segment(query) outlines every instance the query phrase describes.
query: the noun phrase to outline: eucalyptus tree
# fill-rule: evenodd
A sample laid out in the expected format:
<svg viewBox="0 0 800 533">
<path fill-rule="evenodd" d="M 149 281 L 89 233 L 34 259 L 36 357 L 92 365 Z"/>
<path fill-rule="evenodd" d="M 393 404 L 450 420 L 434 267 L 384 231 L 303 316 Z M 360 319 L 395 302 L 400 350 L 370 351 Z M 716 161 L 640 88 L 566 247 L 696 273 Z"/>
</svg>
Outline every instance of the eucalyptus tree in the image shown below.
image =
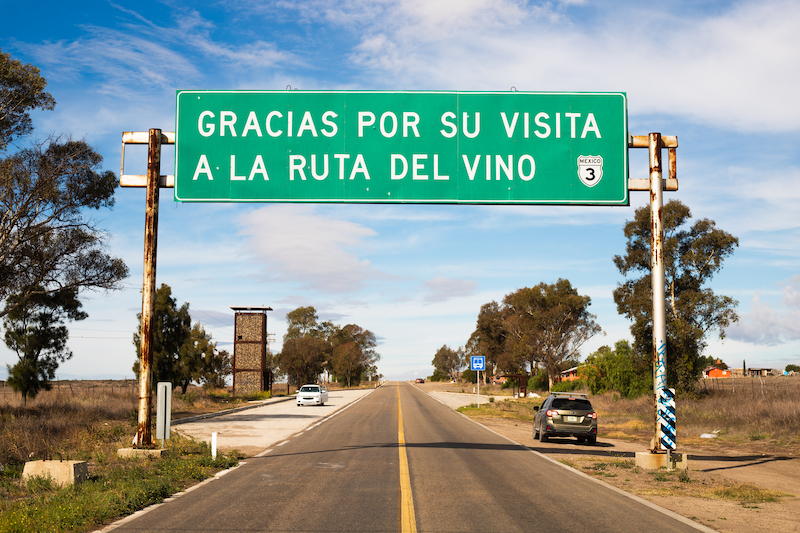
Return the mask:
<svg viewBox="0 0 800 533">
<path fill-rule="evenodd" d="M 64 290 L 118 289 L 129 272 L 124 262 L 105 253 L 106 237 L 91 217 L 91 211 L 114 206 L 114 193 L 118 183 L 114 172 L 101 170 L 102 156 L 85 142 L 55 137 L 43 142 L 30 142 L 20 147 L 22 139 L 33 131 L 30 111 L 52 109 L 56 102 L 45 90 L 46 82 L 35 66 L 12 59 L 10 54 L 0 53 L 0 210 L 0 298 L 5 304 L 0 310 L 0 317 L 26 305 L 35 295 L 54 294 Z"/>
<path fill-rule="evenodd" d="M 335 332 L 329 337 L 333 348 L 329 362 L 329 366 L 334 375 L 343 380 L 347 386 L 358 385 L 364 375 L 372 370 L 380 358 L 375 349 L 377 342 L 375 335 L 371 331 L 366 330 L 355 324 L 349 324 L 341 328 L 336 327 Z"/>
<path fill-rule="evenodd" d="M 21 394 L 26 404 L 28 397 L 35 398 L 41 390 L 50 390 L 59 364 L 71 358 L 73 354 L 67 347 L 69 333 L 65 321 L 76 321 L 85 319 L 88 315 L 81 310 L 82 304 L 77 298 L 77 291 L 73 289 L 64 289 L 54 292 L 34 292 L 23 307 L 15 305 L 18 296 L 12 296 L 6 304 L 12 309 L 3 320 L 5 344 L 18 356 L 18 362 L 12 366 L 8 366 L 8 385 Z"/>
<path fill-rule="evenodd" d="M 729 296 L 717 295 L 708 285 L 716 274 L 721 270 L 725 259 L 732 255 L 738 245 L 738 238 L 716 227 L 714 220 L 702 219 L 692 222 L 691 210 L 679 200 L 671 200 L 663 206 L 665 287 L 667 334 L 667 385 L 686 391 L 692 390 L 704 367 L 703 352 L 707 345 L 707 336 L 716 331 L 722 340 L 725 336 L 725 328 L 739 319 L 736 310 L 738 302 Z M 619 312 L 632 321 L 631 332 L 634 338 L 634 350 L 640 353 L 653 354 L 652 323 L 651 257 L 650 248 L 651 232 L 650 207 L 646 206 L 636 210 L 634 219 L 625 223 L 624 234 L 627 240 L 625 254 L 614 256 L 614 263 L 626 280 L 618 285 L 613 294 Z"/>
<path fill-rule="evenodd" d="M 505 295 L 502 304 L 491 302 L 481 307 L 474 335 L 478 348 L 505 372 L 533 371 L 538 367 L 546 369 L 550 386 L 556 381 L 564 364 L 580 358 L 580 349 L 586 341 L 602 331 L 592 314 L 587 310 L 591 302 L 590 297 L 580 295 L 567 279 L 560 279 L 554 284 L 541 283 L 531 288 L 526 287 Z"/>
<path fill-rule="evenodd" d="M 564 363 L 580 357 L 580 349 L 586 341 L 602 331 L 595 318 L 587 309 L 591 303 L 591 297 L 580 295 L 567 279 L 560 279 L 554 284 L 541 283 L 532 288 L 523 288 L 511 293 L 504 298 L 506 341 L 506 349 L 519 359 L 527 362 L 532 372 L 537 365 L 546 369 L 550 386 L 558 379 Z"/>
<path fill-rule="evenodd" d="M 19 355 L 20 361 L 9 369 L 9 383 L 26 398 L 49 386 L 59 364 L 73 356 L 66 346 L 68 333 L 64 320 L 81 320 L 87 316 L 80 308 L 79 296 L 81 291 L 94 289 L 107 290 L 120 288 L 129 271 L 123 261 L 106 254 L 106 236 L 92 218 L 92 211 L 113 207 L 117 180 L 113 172 L 101 170 L 102 156 L 85 142 L 55 136 L 41 142 L 24 139 L 33 132 L 32 111 L 53 110 L 56 101 L 45 89 L 47 83 L 36 66 L 12 59 L 10 54 L 0 52 L 0 318 L 4 318 L 6 344 Z"/>
<path fill-rule="evenodd" d="M 230 356 L 226 351 L 217 351 L 217 344 L 199 322 L 193 325 L 189 309 L 190 305 L 187 301 L 179 307 L 177 299 L 173 297 L 171 287 L 163 283 L 155 293 L 153 337 L 151 347 L 153 358 L 152 366 L 154 377 L 153 383 L 160 381 L 170 381 L 175 388 L 180 387 L 184 394 L 192 382 L 201 383 L 210 387 L 223 387 L 227 376 L 232 372 Z M 132 339 L 138 356 L 141 352 L 141 313 L 137 313 L 138 328 Z M 133 366 L 134 373 L 139 376 L 140 362 L 138 357 Z"/>
<path fill-rule="evenodd" d="M 436 370 L 449 376 L 452 382 L 456 380 L 460 370 L 466 366 L 465 351 L 461 348 L 453 349 L 446 345 L 442 345 L 437 351 L 433 358 L 432 363 Z"/>
</svg>

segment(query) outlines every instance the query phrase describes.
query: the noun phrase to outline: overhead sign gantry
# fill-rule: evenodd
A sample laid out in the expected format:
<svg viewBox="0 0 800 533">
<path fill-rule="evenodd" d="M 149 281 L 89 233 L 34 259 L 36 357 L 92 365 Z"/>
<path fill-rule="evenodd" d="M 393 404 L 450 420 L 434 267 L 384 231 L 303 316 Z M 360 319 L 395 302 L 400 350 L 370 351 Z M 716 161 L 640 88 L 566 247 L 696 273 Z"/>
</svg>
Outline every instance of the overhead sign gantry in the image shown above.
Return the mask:
<svg viewBox="0 0 800 533">
<path fill-rule="evenodd" d="M 645 137 L 628 134 L 626 93 L 295 91 L 177 91 L 176 131 L 123 132 L 121 186 L 147 187 L 139 422 L 136 443 L 150 446 L 151 359 L 150 346 L 154 300 L 159 187 L 174 187 L 175 201 L 198 202 L 435 203 L 484 204 L 629 205 L 629 190 L 650 191 L 652 224 L 653 362 L 655 421 L 651 453 L 666 452 L 666 467 L 675 444 L 674 400 L 666 400 L 666 334 L 662 219 L 663 191 L 677 191 L 676 164 L 677 137 L 651 133 Z M 148 144 L 148 175 L 126 175 L 123 168 L 126 144 Z M 628 178 L 628 148 L 649 148 L 650 178 Z M 175 175 L 160 175 L 161 144 L 176 144 Z M 668 149 L 667 179 L 663 179 L 661 149 Z"/>
</svg>

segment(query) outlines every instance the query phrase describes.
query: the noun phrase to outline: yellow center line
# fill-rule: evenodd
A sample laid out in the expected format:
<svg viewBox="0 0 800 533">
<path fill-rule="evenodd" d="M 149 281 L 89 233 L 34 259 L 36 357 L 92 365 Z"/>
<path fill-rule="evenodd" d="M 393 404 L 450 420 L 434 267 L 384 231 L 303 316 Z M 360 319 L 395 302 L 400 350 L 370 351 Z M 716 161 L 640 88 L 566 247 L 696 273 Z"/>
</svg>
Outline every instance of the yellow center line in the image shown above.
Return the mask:
<svg viewBox="0 0 800 533">
<path fill-rule="evenodd" d="M 407 454 L 405 444 L 399 388 L 399 381 L 397 387 L 398 415 L 398 428 L 399 458 L 400 496 L 401 518 L 400 529 L 401 533 L 417 533 L 413 499 L 411 488 Z"/>
</svg>

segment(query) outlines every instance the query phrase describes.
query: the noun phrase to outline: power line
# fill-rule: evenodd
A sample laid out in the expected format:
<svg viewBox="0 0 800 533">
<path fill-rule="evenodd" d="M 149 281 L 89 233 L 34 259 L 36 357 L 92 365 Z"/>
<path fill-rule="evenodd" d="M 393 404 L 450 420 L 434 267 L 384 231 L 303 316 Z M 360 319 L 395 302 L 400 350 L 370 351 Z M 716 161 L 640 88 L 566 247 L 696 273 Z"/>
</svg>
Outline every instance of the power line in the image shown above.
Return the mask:
<svg viewBox="0 0 800 533">
<path fill-rule="evenodd" d="M 75 330 L 86 331 L 90 331 L 109 332 L 130 333 L 132 333 L 128 330 L 109 330 L 103 329 L 87 328 L 83 328 L 69 327 L 70 332 L 71 331 Z"/>
<path fill-rule="evenodd" d="M 70 339 L 94 339 L 117 340 L 130 340 L 130 338 L 128 337 L 105 337 L 85 336 L 70 336 Z"/>
<path fill-rule="evenodd" d="M 216 327 L 227 328 L 233 327 L 233 324 L 229 324 L 223 323 L 221 319 L 214 317 L 203 311 L 199 309 L 194 308 L 189 304 L 190 314 L 198 313 L 207 317 Z M 208 323 L 208 321 L 205 322 Z"/>
</svg>

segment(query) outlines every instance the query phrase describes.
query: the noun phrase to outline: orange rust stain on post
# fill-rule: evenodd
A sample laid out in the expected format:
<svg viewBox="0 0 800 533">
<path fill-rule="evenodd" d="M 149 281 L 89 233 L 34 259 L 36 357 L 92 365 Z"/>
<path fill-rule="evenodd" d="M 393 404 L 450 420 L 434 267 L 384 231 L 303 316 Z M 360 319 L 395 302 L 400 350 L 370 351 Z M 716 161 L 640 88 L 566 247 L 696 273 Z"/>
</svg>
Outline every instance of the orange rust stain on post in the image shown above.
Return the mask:
<svg viewBox="0 0 800 533">
<path fill-rule="evenodd" d="M 149 133 L 148 152 L 146 216 L 144 258 L 142 325 L 140 340 L 140 369 L 139 376 L 140 386 L 138 420 L 136 442 L 138 446 L 147 447 L 152 446 L 151 420 L 152 392 L 152 346 L 155 299 L 157 240 L 161 139 L 161 129 L 150 129 Z"/>
</svg>

